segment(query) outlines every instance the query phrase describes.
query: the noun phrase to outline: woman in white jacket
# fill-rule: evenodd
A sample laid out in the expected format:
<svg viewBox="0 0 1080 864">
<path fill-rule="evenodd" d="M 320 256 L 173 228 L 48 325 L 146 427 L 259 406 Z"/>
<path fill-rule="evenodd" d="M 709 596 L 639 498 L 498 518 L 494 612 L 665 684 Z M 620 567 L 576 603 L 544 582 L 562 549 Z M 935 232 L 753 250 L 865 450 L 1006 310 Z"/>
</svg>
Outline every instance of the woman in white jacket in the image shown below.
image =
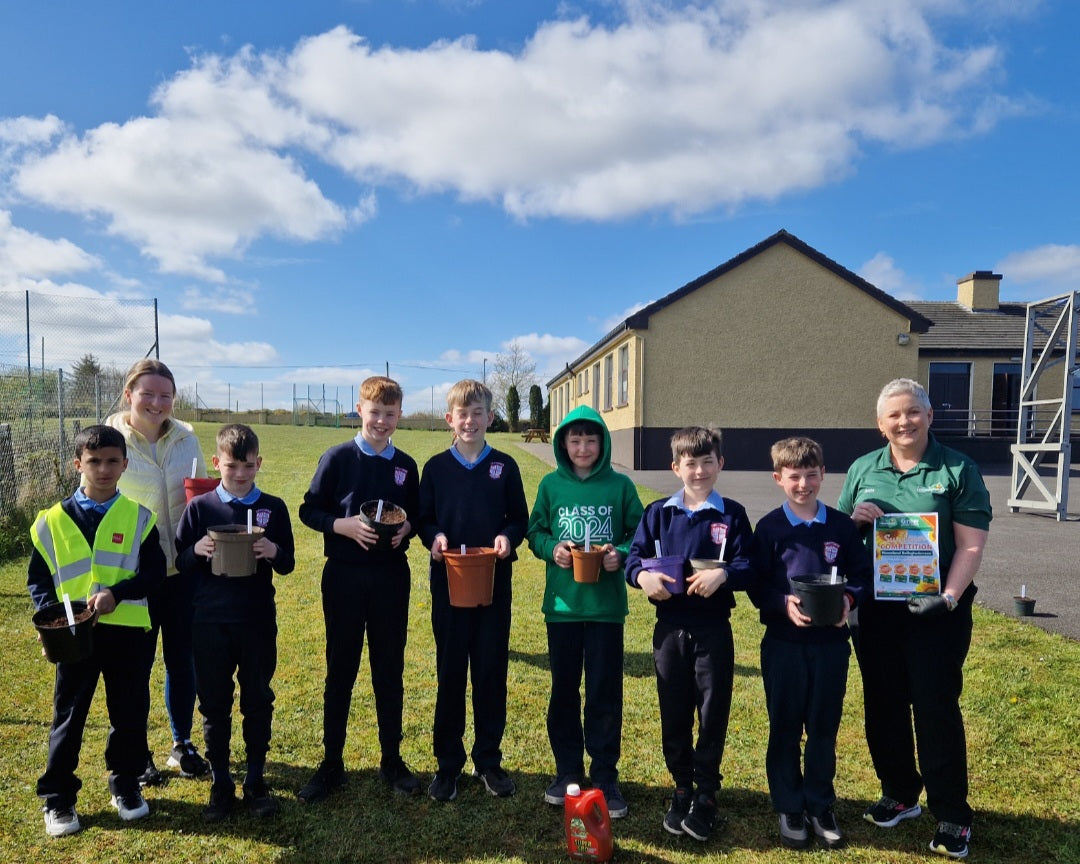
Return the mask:
<svg viewBox="0 0 1080 864">
<path fill-rule="evenodd" d="M 185 506 L 184 478 L 188 476 L 207 477 L 205 463 L 198 440 L 190 425 L 171 417 L 176 388 L 172 372 L 159 360 L 147 358 L 135 363 L 125 378 L 124 397 L 129 409 L 112 415 L 104 422 L 122 431 L 127 443 L 128 465 L 119 482 L 120 492 L 151 509 L 156 514 L 158 532 L 168 567 L 168 576 L 161 588 L 147 599 L 155 635 L 152 654 L 146 658 L 149 666 L 153 663 L 157 643 L 156 634 L 160 629 L 165 670 L 164 699 L 174 741 L 167 765 L 179 769 L 181 776 L 202 776 L 209 767 L 190 740 L 196 696 L 192 650 L 192 581 L 176 573 L 175 531 Z M 150 753 L 146 770 L 140 781 L 151 785 L 162 782 Z"/>
</svg>

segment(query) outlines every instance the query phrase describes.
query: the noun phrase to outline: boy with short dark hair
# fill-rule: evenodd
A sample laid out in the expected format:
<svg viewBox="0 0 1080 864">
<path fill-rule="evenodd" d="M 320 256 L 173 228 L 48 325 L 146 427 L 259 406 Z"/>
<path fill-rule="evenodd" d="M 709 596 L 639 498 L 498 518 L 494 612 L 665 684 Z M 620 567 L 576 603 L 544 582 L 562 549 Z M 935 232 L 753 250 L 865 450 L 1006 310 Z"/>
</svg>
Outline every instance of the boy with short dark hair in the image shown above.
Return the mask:
<svg viewBox="0 0 1080 864">
<path fill-rule="evenodd" d="M 755 580 L 753 535 L 745 509 L 734 500 L 722 497 L 713 488 L 723 464 L 720 432 L 702 427 L 685 427 L 672 436 L 672 469 L 683 481 L 683 488 L 672 497 L 656 501 L 647 506 L 630 548 L 625 567 L 627 582 L 643 590 L 656 608 L 653 650 L 660 709 L 663 753 L 676 787 L 662 826 L 672 834 L 687 834 L 700 841 L 708 840 L 717 822 L 716 796 L 723 778 L 720 772 L 730 710 L 734 671 L 734 650 L 729 611 L 735 606 L 734 591 L 748 589 Z M 685 570 L 689 559 L 707 559 L 718 563 L 687 576 L 685 593 L 671 593 L 667 588 L 677 580 L 657 570 L 647 570 L 643 562 L 657 554 L 658 542 L 664 556 L 679 556 Z M 699 719 L 696 747 L 692 736 L 695 713 Z"/>
<path fill-rule="evenodd" d="M 450 448 L 428 459 L 421 478 L 419 523 L 421 540 L 431 550 L 430 581 L 438 682 L 432 744 L 439 768 L 427 792 L 432 799 L 445 802 L 457 797 L 459 776 L 467 760 L 462 738 L 465 731 L 465 696 L 471 668 L 474 738 L 471 755 L 475 772 L 491 795 L 503 797 L 515 794 L 515 784 L 502 766 L 501 743 L 506 723 L 507 681 L 512 598 L 511 577 L 516 548 L 524 539 L 528 521 L 528 509 L 518 465 L 509 455 L 494 449 L 486 441 L 486 431 L 494 419 L 491 391 L 478 380 L 458 381 L 448 392 L 446 420 L 455 435 Z M 493 547 L 496 555 L 492 604 L 471 608 L 451 607 L 443 552 L 461 547 Z"/>
<path fill-rule="evenodd" d="M 399 383 L 385 376 L 370 376 L 359 387 L 361 428 L 353 440 L 331 447 L 323 454 L 299 510 L 301 522 L 322 534 L 326 560 L 322 571 L 321 593 L 326 636 L 326 673 L 323 701 L 323 759 L 312 778 L 299 790 L 298 797 L 309 804 L 318 802 L 346 783 L 343 755 L 353 688 L 359 671 L 366 633 L 381 756 L 378 776 L 398 795 L 419 794 L 420 782 L 400 756 L 404 692 L 403 677 L 407 639 L 411 575 L 406 553 L 417 524 L 419 473 L 415 460 L 392 443 L 401 416 L 403 396 Z M 406 518 L 392 538 L 390 549 L 381 548 L 376 531 L 359 518 L 362 504 L 380 499 L 404 509 Z"/>
<path fill-rule="evenodd" d="M 547 565 L 542 607 L 547 629 L 551 687 L 546 726 L 557 772 L 544 797 L 549 804 L 564 804 L 566 785 L 583 783 L 585 751 L 591 758 L 591 780 L 604 793 L 611 818 L 624 817 L 629 810 L 617 782 L 622 730 L 624 625 L 628 610 L 626 586 L 622 565 L 643 509 L 633 481 L 611 468 L 611 440 L 602 418 L 594 409 L 582 405 L 569 413 L 555 430 L 553 443 L 557 469 L 541 478 L 527 533 L 531 551 Z M 586 541 L 605 552 L 597 583 L 575 582 L 571 546 L 584 546 Z M 585 688 L 584 723 L 579 689 L 584 672 Z"/>
<path fill-rule="evenodd" d="M 766 628 L 761 645 L 761 667 L 770 724 L 766 766 L 772 803 L 779 816 L 780 843 L 789 848 L 805 848 L 811 844 L 807 815 L 815 836 L 827 848 L 837 848 L 845 842 L 833 812 L 836 738 L 842 715 L 850 652 L 847 614 L 872 579 L 872 561 L 851 518 L 817 500 L 825 470 L 822 448 L 810 438 L 796 437 L 777 441 L 771 448 L 774 481 L 785 491 L 785 503 L 759 520 L 755 531 L 762 577 L 748 592 Z M 812 626 L 792 590 L 792 576 L 834 573 L 847 579 L 842 620 L 834 627 Z M 801 760 L 799 749 L 805 729 L 806 741 Z"/>
<path fill-rule="evenodd" d="M 152 511 L 118 493 L 117 482 L 127 465 L 125 437 L 116 429 L 93 424 L 76 435 L 74 469 L 82 474 L 82 485 L 73 495 L 37 515 L 31 534 L 34 548 L 28 566 L 28 587 L 36 609 L 61 601 L 64 595 L 85 601 L 96 614 L 93 651 L 88 660 L 56 663 L 52 722 L 46 771 L 37 781 L 36 794 L 44 800 L 45 831 L 53 837 L 76 833 L 81 827 L 75 805 L 82 784 L 76 775 L 84 728 L 99 677 L 104 681 L 110 729 L 105 752 L 112 802 L 124 822 L 144 818 L 150 810 L 141 793 L 138 779 L 146 765 L 150 667 L 141 660 L 149 654 L 152 636 L 145 597 L 165 579 L 166 564 Z"/>
<path fill-rule="evenodd" d="M 288 508 L 283 500 L 261 491 L 254 482 L 262 463 L 257 435 L 247 425 L 231 424 L 219 429 L 213 465 L 222 474 L 218 487 L 191 500 L 180 519 L 176 541 L 178 568 L 183 577 L 194 580 L 193 649 L 197 692 L 212 783 L 204 820 L 214 823 L 230 816 L 237 803 L 230 767 L 230 748 L 234 674 L 239 687 L 247 767 L 243 784 L 244 802 L 249 811 L 262 819 L 276 814 L 281 807 L 265 783 L 265 759 L 270 745 L 274 695 L 271 684 L 277 661 L 274 572 L 285 576 L 295 569 L 294 544 Z M 249 524 L 263 533 L 252 542 L 256 572 L 213 574 L 212 562 L 217 542 L 207 533 L 211 527 Z"/>
</svg>

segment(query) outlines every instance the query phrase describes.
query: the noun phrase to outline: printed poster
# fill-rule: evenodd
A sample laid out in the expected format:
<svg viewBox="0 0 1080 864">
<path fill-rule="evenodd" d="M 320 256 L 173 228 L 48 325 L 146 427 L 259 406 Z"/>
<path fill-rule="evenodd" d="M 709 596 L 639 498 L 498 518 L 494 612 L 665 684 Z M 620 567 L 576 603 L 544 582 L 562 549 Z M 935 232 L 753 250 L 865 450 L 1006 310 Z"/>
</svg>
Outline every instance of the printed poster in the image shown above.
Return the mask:
<svg viewBox="0 0 1080 864">
<path fill-rule="evenodd" d="M 912 594 L 940 594 L 941 582 L 938 537 L 938 513 L 897 513 L 883 515 L 874 521 L 874 597 L 880 600 L 905 600 Z"/>
</svg>

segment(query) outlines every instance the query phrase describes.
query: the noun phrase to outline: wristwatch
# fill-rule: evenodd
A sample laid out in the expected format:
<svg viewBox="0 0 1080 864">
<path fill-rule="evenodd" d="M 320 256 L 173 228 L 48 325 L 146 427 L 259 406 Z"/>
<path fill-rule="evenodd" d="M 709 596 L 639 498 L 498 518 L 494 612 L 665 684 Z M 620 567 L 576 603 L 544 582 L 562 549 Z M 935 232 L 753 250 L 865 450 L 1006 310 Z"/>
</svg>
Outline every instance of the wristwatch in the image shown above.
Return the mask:
<svg viewBox="0 0 1080 864">
<path fill-rule="evenodd" d="M 951 593 L 946 591 L 947 592 L 943 592 L 942 596 L 946 603 L 948 611 L 950 612 L 954 611 L 957 605 L 957 601 Z"/>
</svg>

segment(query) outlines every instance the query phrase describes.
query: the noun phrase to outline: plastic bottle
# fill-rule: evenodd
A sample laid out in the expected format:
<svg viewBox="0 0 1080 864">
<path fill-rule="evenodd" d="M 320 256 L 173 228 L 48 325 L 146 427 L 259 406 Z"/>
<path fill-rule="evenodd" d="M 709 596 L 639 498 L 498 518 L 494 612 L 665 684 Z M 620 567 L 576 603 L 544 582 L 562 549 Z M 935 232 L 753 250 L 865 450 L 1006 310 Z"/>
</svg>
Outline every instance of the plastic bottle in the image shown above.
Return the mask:
<svg viewBox="0 0 1080 864">
<path fill-rule="evenodd" d="M 605 798 L 601 790 L 593 789 L 582 791 L 577 784 L 571 784 L 567 786 L 564 802 L 564 820 L 568 853 L 572 859 L 603 862 L 611 859 L 613 852 L 613 843 L 610 818 Z"/>
</svg>

